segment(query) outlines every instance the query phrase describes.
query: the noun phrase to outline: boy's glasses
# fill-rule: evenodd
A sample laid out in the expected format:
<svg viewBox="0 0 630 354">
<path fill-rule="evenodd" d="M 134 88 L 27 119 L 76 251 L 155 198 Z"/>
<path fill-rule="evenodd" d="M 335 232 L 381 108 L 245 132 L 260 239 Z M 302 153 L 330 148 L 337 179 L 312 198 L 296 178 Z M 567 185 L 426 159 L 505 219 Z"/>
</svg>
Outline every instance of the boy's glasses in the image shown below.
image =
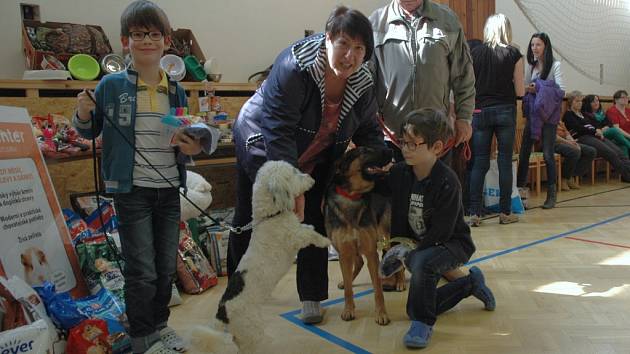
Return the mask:
<svg viewBox="0 0 630 354">
<path fill-rule="evenodd" d="M 162 40 L 163 36 L 162 32 L 156 31 L 145 32 L 141 31 L 134 31 L 130 32 L 130 38 L 131 38 L 135 41 L 142 41 L 148 35 L 151 40 L 153 41 L 157 41 Z"/>
<path fill-rule="evenodd" d="M 403 141 L 400 142 L 401 146 L 402 149 L 406 148 L 407 150 L 413 152 L 420 146 L 428 143 L 425 142 L 419 143 L 417 143 L 410 141 L 408 142 L 403 140 Z"/>
</svg>

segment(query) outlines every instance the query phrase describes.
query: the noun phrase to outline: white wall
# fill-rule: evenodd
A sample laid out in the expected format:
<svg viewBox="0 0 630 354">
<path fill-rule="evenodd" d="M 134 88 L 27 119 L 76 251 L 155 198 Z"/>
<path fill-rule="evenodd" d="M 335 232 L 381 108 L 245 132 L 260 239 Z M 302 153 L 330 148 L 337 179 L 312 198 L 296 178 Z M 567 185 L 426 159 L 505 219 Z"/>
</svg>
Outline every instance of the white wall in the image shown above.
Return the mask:
<svg viewBox="0 0 630 354">
<path fill-rule="evenodd" d="M 339 2 L 358 9 L 368 15 L 375 9 L 386 4 L 388 0 L 179 0 L 157 0 L 156 2 L 167 12 L 173 28 L 187 28 L 192 29 L 207 58 L 216 57 L 223 75 L 222 82 L 244 82 L 250 74 L 262 70 L 272 63 L 278 52 L 294 41 L 302 37 L 304 29 L 322 30 L 330 10 Z M 0 54 L 0 79 L 21 78 L 24 67 L 21 40 L 19 2 L 40 4 L 42 21 L 68 22 L 101 25 L 106 32 L 115 52 L 122 52 L 119 37 L 119 16 L 130 0 L 0 0 L 0 41 L 3 45 Z M 524 16 L 513 0 L 496 0 L 496 10 L 505 14 L 511 19 L 515 42 L 521 47 L 521 51 L 525 54 L 530 35 L 537 31 Z M 603 85 L 582 75 L 565 62 L 564 73 L 568 88 L 610 96 L 618 87 Z"/>
<path fill-rule="evenodd" d="M 305 28 L 321 32 L 330 11 L 339 3 L 361 10 L 367 17 L 375 9 L 389 2 L 388 0 L 228 0 L 156 0 L 157 4 L 165 10 L 173 28 L 187 28 L 193 31 L 207 59 L 215 56 L 223 75 L 222 82 L 245 82 L 250 74 L 262 70 L 271 64 L 279 52 L 294 41 L 303 37 Z M 41 21 L 65 22 L 100 25 L 105 30 L 115 53 L 122 53 L 119 37 L 120 25 L 120 15 L 130 0 L 0 0 L 0 42 L 3 48 L 0 52 L 0 79 L 20 79 L 25 68 L 21 41 L 19 3 L 40 4 Z"/>
<path fill-rule="evenodd" d="M 531 35 L 537 32 L 549 32 L 549 30 L 544 28 L 536 29 L 524 15 L 520 9 L 513 0 L 496 0 L 496 4 L 495 8 L 496 12 L 505 14 L 510 20 L 513 32 L 513 41 L 519 46 L 522 54 L 526 57 L 527 48 Z M 557 60 L 563 61 L 562 66 L 564 80 L 566 84 L 567 91 L 579 90 L 586 94 L 592 93 L 604 96 L 612 96 L 614 92 L 619 89 L 629 89 L 629 87 L 620 87 L 612 85 L 600 85 L 599 81 L 592 80 L 577 71 L 568 63 L 562 60 L 562 57 L 556 53 L 553 53 Z M 597 63 L 597 52 L 594 52 L 592 60 Z M 553 47 L 554 40 L 553 35 L 550 33 L 550 39 Z M 579 38 L 579 32 L 574 35 Z"/>
</svg>

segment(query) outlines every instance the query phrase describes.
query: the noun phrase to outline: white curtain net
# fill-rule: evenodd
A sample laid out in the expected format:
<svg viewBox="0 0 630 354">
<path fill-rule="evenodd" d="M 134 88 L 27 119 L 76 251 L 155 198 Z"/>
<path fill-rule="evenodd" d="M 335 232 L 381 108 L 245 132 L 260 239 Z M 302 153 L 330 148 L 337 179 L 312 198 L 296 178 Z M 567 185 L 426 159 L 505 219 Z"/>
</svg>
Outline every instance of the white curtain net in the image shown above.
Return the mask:
<svg viewBox="0 0 630 354">
<path fill-rule="evenodd" d="M 603 84 L 618 85 L 624 87 L 630 87 L 630 0 L 563 0 L 559 1 L 543 0 L 514 0 L 537 31 L 544 32 L 550 36 L 554 51 L 562 58 L 563 63 L 567 63 L 584 75 Z"/>
</svg>

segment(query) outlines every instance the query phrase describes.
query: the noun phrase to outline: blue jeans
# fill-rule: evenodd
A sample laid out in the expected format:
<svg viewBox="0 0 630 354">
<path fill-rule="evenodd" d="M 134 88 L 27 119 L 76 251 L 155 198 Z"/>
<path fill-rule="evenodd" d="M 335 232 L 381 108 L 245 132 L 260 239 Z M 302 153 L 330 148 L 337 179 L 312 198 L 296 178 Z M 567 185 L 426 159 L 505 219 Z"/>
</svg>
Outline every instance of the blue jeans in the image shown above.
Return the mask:
<svg viewBox="0 0 630 354">
<path fill-rule="evenodd" d="M 543 157 L 545 162 L 547 175 L 547 186 L 555 186 L 556 182 L 556 167 L 554 154 L 557 126 L 555 125 L 544 123 L 542 130 L 542 141 Z M 533 140 L 531 136 L 530 123 L 529 119 L 526 119 L 526 123 L 523 131 L 522 140 L 519 156 L 517 179 L 517 187 L 525 187 L 527 180 L 529 169 L 529 160 L 531 153 L 533 144 Z"/>
<path fill-rule="evenodd" d="M 180 203 L 178 188 L 149 188 L 134 186 L 131 192 L 116 194 L 114 198 L 119 220 L 119 231 L 124 262 L 123 273 L 125 280 L 125 293 L 126 311 L 130 326 L 129 334 L 132 338 L 132 348 L 134 352 L 143 352 L 160 339 L 159 330 L 166 326 L 170 313 L 168 306 L 171 297 L 172 285 L 175 278 L 177 253 L 179 241 Z"/>
<path fill-rule="evenodd" d="M 511 214 L 511 197 L 513 177 L 512 172 L 512 165 L 513 145 L 515 133 L 516 109 L 515 105 L 501 105 L 499 106 L 485 108 L 479 113 L 474 113 L 472 122 L 473 132 L 471 141 L 472 155 L 472 169 L 470 179 L 470 214 L 482 215 L 482 195 L 485 176 L 489 168 L 492 140 L 493 135 L 497 136 L 498 152 L 497 160 L 499 172 L 500 206 L 501 213 Z"/>
<path fill-rule="evenodd" d="M 437 316 L 453 307 L 463 299 L 472 294 L 473 284 L 470 275 L 463 277 L 437 288 L 438 281 L 444 272 L 457 268 L 463 264 L 445 246 L 439 245 L 420 250 L 416 249 L 410 252 L 405 261 L 407 269 L 412 273 L 407 302 L 407 314 L 411 320 L 420 321 L 430 326 L 434 325 Z"/>
</svg>

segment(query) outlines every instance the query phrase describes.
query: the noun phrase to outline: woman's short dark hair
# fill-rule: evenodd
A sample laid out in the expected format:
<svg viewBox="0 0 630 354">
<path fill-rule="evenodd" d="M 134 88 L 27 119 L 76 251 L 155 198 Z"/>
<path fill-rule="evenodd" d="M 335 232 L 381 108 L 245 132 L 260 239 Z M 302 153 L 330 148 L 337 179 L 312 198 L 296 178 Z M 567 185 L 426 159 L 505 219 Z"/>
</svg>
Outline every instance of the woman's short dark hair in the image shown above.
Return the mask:
<svg viewBox="0 0 630 354">
<path fill-rule="evenodd" d="M 439 140 L 446 144 L 448 140 L 453 136 L 454 132 L 453 127 L 448 117 L 444 111 L 431 108 L 423 108 L 411 112 L 405 117 L 401 126 L 400 136 L 411 133 L 415 136 L 422 137 L 427 144 L 428 147 L 431 147 Z"/>
<path fill-rule="evenodd" d="M 344 33 L 354 39 L 360 39 L 365 46 L 366 50 L 364 62 L 368 61 L 372 56 L 374 45 L 372 26 L 368 18 L 359 11 L 343 6 L 337 6 L 331 13 L 326 23 L 325 31 L 330 37 L 334 39 L 340 34 Z"/>
<path fill-rule="evenodd" d="M 596 97 L 599 98 L 597 95 L 589 94 L 584 97 L 582 103 L 583 101 L 583 104 L 581 110 L 584 113 L 592 114 L 603 111 L 601 103 L 600 105 L 597 111 L 598 112 L 593 112 L 593 110 L 591 104 L 595 99 Z"/>
<path fill-rule="evenodd" d="M 615 100 L 619 98 L 623 95 L 628 96 L 628 95 L 627 91 L 623 90 L 617 90 L 613 95 L 613 99 Z"/>
<path fill-rule="evenodd" d="M 540 78 L 543 80 L 546 80 L 551 70 L 554 60 L 551 42 L 549 37 L 545 32 L 540 32 L 532 35 L 529 44 L 527 52 L 527 60 L 530 65 L 535 66 L 537 61 L 534 57 L 531 47 L 532 39 L 537 38 L 543 42 L 545 46 L 543 54 L 543 69 L 540 74 Z"/>
<path fill-rule="evenodd" d="M 121 36 L 129 37 L 130 33 L 130 28 L 135 27 L 143 27 L 147 29 L 154 28 L 158 29 L 164 35 L 170 35 L 171 29 L 168 18 L 163 10 L 154 3 L 147 0 L 136 0 L 126 7 L 121 16 Z"/>
</svg>

